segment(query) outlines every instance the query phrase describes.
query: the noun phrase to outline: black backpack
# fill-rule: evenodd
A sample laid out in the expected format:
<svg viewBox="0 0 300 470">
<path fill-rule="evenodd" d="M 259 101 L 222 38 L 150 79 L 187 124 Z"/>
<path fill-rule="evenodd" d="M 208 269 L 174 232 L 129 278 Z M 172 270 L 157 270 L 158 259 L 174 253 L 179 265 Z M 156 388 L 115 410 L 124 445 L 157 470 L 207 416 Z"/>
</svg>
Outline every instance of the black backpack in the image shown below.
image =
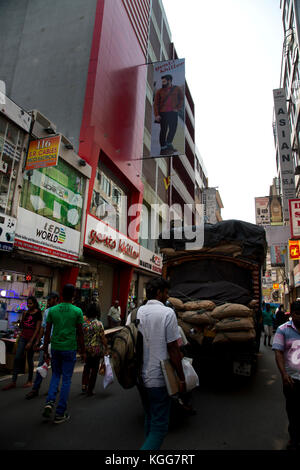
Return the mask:
<svg viewBox="0 0 300 470">
<path fill-rule="evenodd" d="M 138 309 L 136 308 L 131 313 L 131 323 L 123 327 L 119 332 L 115 334 L 112 341 L 111 354 L 112 363 L 115 375 L 119 383 L 123 388 L 128 389 L 133 387 L 139 383 L 141 383 L 141 375 L 143 355 L 143 336 L 138 330 L 138 326 L 139 320 L 136 318 Z"/>
</svg>

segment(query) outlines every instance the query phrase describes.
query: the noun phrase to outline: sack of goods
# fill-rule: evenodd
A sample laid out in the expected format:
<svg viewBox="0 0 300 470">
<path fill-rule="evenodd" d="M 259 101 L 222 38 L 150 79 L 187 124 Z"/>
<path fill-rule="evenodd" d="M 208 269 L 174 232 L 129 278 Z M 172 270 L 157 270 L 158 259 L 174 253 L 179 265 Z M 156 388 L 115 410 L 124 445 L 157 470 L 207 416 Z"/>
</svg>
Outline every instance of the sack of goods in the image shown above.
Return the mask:
<svg viewBox="0 0 300 470">
<path fill-rule="evenodd" d="M 191 324 L 200 325 L 210 325 L 214 324 L 216 320 L 212 317 L 208 311 L 204 310 L 201 310 L 197 311 L 187 311 L 181 314 L 180 317 L 182 320 L 187 322 Z"/>
<path fill-rule="evenodd" d="M 222 331 L 247 331 L 253 329 L 254 329 L 254 322 L 253 318 L 249 317 L 230 317 L 219 321 L 216 323 L 215 328 L 217 332 Z"/>
<path fill-rule="evenodd" d="M 197 343 L 201 345 L 203 341 L 204 337 L 203 327 L 202 329 L 200 325 L 200 327 L 184 321 L 180 319 L 178 321 L 178 325 L 182 328 L 188 340 L 193 340 L 197 342 Z"/>
<path fill-rule="evenodd" d="M 213 344 L 217 343 L 221 343 L 244 342 L 253 340 L 256 336 L 256 333 L 254 329 L 251 329 L 247 331 L 226 331 L 218 332 L 215 337 L 213 341 Z"/>
<path fill-rule="evenodd" d="M 253 317 L 253 310 L 244 305 L 240 304 L 228 303 L 223 304 L 217 307 L 211 312 L 211 316 L 215 319 L 217 320 L 221 320 L 225 318 L 234 317 Z"/>
<path fill-rule="evenodd" d="M 191 301 L 184 303 L 184 309 L 187 311 L 193 311 L 202 310 L 211 311 L 215 309 L 216 308 L 216 304 L 213 301 L 209 300 L 197 300 L 195 301 Z"/>
<path fill-rule="evenodd" d="M 173 306 L 177 312 L 177 310 L 184 310 L 184 304 L 180 299 L 173 297 L 169 297 L 168 300 Z"/>
</svg>

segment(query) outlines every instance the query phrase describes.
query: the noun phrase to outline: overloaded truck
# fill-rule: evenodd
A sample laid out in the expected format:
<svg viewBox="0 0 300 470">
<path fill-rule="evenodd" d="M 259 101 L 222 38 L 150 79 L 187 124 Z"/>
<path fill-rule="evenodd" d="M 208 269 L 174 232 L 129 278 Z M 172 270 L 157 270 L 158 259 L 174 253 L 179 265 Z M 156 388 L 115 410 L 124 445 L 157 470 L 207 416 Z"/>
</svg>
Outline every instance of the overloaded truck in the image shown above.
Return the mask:
<svg viewBox="0 0 300 470">
<path fill-rule="evenodd" d="M 229 370 L 235 374 L 249 376 L 253 371 L 259 349 L 262 324 L 261 299 L 261 278 L 265 263 L 267 246 L 264 228 L 238 220 L 229 220 L 211 224 L 204 224 L 204 238 L 202 248 L 191 247 L 190 230 L 188 240 L 185 236 L 186 229 L 171 228 L 169 238 L 160 233 L 159 242 L 160 250 L 163 255 L 163 277 L 169 280 L 171 286 L 169 290 L 170 301 L 177 314 L 178 323 L 182 328 L 189 343 L 190 353 L 194 359 L 194 367 L 199 368 L 209 365 L 217 373 Z M 191 227 L 193 231 L 197 227 Z"/>
</svg>

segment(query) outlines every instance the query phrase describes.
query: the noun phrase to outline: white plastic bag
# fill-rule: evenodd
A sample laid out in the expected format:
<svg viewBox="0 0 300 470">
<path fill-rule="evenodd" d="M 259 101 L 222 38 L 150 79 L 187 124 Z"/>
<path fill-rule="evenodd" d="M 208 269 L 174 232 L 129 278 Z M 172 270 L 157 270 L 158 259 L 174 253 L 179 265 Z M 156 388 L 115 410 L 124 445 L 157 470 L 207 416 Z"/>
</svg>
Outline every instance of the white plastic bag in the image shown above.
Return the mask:
<svg viewBox="0 0 300 470">
<path fill-rule="evenodd" d="M 186 387 L 186 391 L 188 392 L 195 388 L 199 386 L 199 378 L 197 374 L 192 365 L 192 359 L 185 357 L 183 358 L 182 359 L 182 364 L 183 370 L 185 377 Z"/>
<path fill-rule="evenodd" d="M 105 374 L 103 380 L 103 386 L 105 390 L 109 385 L 113 383 L 114 380 L 112 368 L 110 363 L 109 356 L 104 356 L 105 370 Z"/>
<path fill-rule="evenodd" d="M 48 371 L 48 363 L 46 362 L 44 362 L 42 366 L 37 367 L 36 371 L 43 377 L 41 378 L 46 378 Z"/>
</svg>

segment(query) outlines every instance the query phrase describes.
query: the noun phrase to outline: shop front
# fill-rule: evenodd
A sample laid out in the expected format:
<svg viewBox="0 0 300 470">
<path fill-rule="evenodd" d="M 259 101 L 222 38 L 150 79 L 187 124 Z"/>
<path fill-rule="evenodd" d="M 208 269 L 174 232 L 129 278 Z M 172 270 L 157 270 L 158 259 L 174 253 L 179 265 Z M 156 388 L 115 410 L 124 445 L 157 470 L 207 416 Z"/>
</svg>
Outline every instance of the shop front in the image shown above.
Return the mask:
<svg viewBox="0 0 300 470">
<path fill-rule="evenodd" d="M 147 249 L 142 246 L 140 246 L 139 268 L 135 270 L 134 275 L 134 279 L 135 281 L 133 285 L 134 287 L 133 292 L 129 300 L 129 304 L 135 298 L 137 305 L 139 307 L 146 298 L 146 283 L 155 277 L 162 275 L 162 271 L 163 261 L 161 256 Z"/>
<path fill-rule="evenodd" d="M 139 267 L 139 259 L 140 245 L 136 243 L 123 234 L 91 215 L 87 215 L 85 240 L 84 244 L 85 254 L 84 260 L 90 267 L 81 269 L 78 280 L 82 283 L 80 287 L 83 296 L 82 284 L 88 282 L 97 293 L 102 314 L 101 319 L 106 327 L 108 323 L 107 316 L 109 309 L 115 300 L 119 300 L 121 311 L 121 317 L 125 321 L 127 309 L 128 296 L 133 278 L 135 268 Z"/>
</svg>

